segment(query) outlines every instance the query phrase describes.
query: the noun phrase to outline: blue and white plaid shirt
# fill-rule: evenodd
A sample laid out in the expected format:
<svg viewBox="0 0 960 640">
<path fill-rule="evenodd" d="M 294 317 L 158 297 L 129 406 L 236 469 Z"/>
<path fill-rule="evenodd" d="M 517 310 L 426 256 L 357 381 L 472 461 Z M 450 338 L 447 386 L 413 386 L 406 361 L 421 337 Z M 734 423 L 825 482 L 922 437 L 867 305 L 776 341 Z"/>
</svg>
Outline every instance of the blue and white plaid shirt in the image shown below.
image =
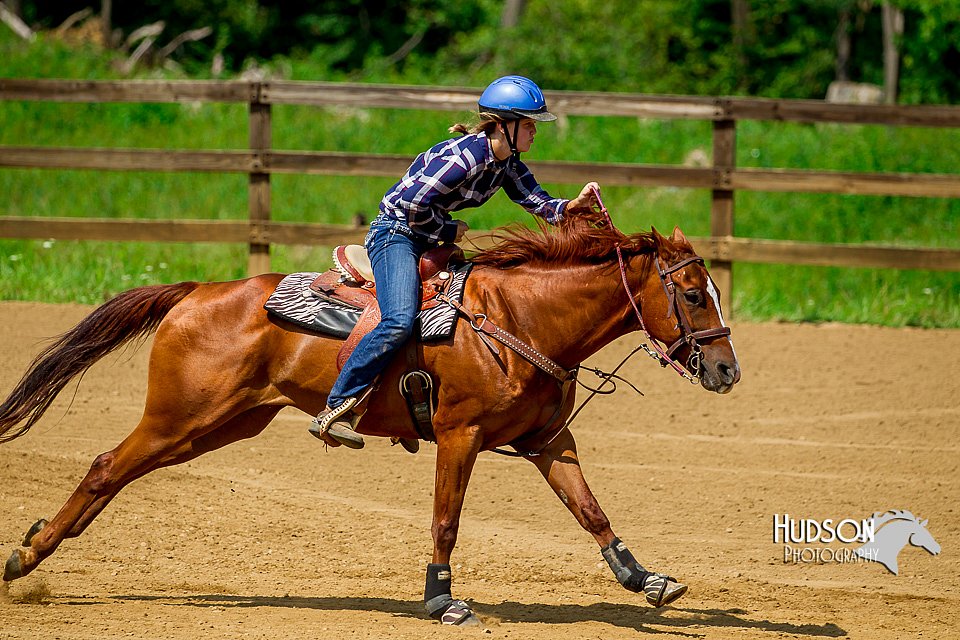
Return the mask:
<svg viewBox="0 0 960 640">
<path fill-rule="evenodd" d="M 564 210 L 569 200 L 551 197 L 538 183 L 526 165 L 518 160 L 497 161 L 486 134 L 482 132 L 443 141 L 418 156 L 398 183 L 388 190 L 380 204 L 381 213 L 408 226 L 413 232 L 432 243 L 454 240 L 458 228 L 449 213 L 478 206 L 489 200 L 502 186 L 510 198 L 533 214 L 541 217 L 551 224 L 556 224 L 562 219 Z"/>
</svg>

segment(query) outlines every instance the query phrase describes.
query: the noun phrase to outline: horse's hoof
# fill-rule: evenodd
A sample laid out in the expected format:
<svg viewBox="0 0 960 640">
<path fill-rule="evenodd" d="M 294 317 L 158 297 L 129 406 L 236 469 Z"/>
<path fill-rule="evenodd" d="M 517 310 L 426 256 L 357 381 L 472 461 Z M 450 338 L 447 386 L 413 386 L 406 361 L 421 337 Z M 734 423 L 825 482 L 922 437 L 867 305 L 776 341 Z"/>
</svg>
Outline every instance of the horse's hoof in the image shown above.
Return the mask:
<svg viewBox="0 0 960 640">
<path fill-rule="evenodd" d="M 477 627 L 482 626 L 480 620 L 472 611 L 467 603 L 461 600 L 451 601 L 449 606 L 438 617 L 440 624 L 467 627 Z"/>
<path fill-rule="evenodd" d="M 27 547 L 31 546 L 33 537 L 43 529 L 48 523 L 48 521 L 44 519 L 40 519 L 30 527 L 23 540 L 22 546 Z"/>
<path fill-rule="evenodd" d="M 654 607 L 659 607 L 664 606 L 678 599 L 685 594 L 688 588 L 687 585 L 680 583 L 673 578 L 662 574 L 650 574 L 645 581 L 643 589 L 647 602 Z"/>
<path fill-rule="evenodd" d="M 9 582 L 22 577 L 24 575 L 22 567 L 23 567 L 24 553 L 22 549 L 16 549 L 6 562 L 2 581 Z"/>
<path fill-rule="evenodd" d="M 479 618 L 471 611 L 468 615 L 461 619 L 461 621 L 457 623 L 452 623 L 462 627 L 482 627 L 482 624 Z"/>
</svg>

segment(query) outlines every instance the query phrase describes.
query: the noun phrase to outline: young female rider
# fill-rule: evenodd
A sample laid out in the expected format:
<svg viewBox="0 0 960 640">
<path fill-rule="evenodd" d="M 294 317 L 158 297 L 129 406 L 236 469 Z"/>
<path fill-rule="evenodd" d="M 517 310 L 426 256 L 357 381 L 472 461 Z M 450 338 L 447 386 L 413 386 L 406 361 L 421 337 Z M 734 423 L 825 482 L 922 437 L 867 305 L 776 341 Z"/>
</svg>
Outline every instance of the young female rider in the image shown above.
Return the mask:
<svg viewBox="0 0 960 640">
<path fill-rule="evenodd" d="M 465 221 L 453 220 L 450 213 L 483 204 L 502 187 L 513 201 L 554 225 L 565 216 L 588 210 L 597 203 L 593 190 L 595 183 L 588 183 L 574 200 L 554 198 L 544 191 L 518 155 L 531 149 L 538 123 L 557 119 L 547 110 L 542 91 L 529 79 L 519 76 L 505 76 L 494 81 L 484 90 L 479 101 L 480 123 L 470 129 L 460 123 L 449 130 L 464 135 L 440 143 L 418 156 L 398 183 L 386 192 L 365 241 L 376 284 L 382 321 L 360 341 L 344 365 L 328 396 L 327 407 L 318 415 L 309 431 L 321 439 L 331 438 L 351 448 L 363 448 L 364 440 L 353 429 L 359 417 L 351 411 L 363 391 L 370 385 L 412 333 L 420 304 L 419 258 L 424 251 L 442 242 L 458 242 L 469 228 Z"/>
</svg>

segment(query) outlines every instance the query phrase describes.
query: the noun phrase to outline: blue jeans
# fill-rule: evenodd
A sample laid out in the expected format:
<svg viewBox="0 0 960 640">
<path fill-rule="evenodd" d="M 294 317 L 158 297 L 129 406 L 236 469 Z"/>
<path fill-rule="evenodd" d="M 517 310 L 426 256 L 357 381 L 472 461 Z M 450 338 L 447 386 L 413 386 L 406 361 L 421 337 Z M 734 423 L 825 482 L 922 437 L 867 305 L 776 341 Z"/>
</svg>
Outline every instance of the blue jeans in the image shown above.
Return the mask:
<svg viewBox="0 0 960 640">
<path fill-rule="evenodd" d="M 364 242 L 373 268 L 381 316 L 379 324 L 361 340 L 344 365 L 328 397 L 327 405 L 334 409 L 351 397 L 358 397 L 388 365 L 392 357 L 412 335 L 420 305 L 419 257 L 430 245 L 417 238 L 404 224 L 381 217 L 374 220 Z"/>
</svg>

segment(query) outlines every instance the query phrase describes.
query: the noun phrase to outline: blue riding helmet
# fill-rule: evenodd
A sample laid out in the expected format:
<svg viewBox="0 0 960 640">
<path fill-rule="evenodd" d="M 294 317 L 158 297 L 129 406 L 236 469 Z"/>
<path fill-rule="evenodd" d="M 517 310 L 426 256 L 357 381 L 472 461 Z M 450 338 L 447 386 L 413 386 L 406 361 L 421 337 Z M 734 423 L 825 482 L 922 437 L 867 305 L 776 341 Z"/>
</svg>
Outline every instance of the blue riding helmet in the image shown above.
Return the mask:
<svg viewBox="0 0 960 640">
<path fill-rule="evenodd" d="M 558 118 L 548 111 L 543 93 L 535 83 L 523 76 L 512 75 L 499 78 L 494 81 L 485 89 L 480 98 L 478 104 L 480 113 L 492 113 L 508 120 L 517 120 L 523 118 L 528 118 L 538 121 L 552 121 Z"/>
</svg>

